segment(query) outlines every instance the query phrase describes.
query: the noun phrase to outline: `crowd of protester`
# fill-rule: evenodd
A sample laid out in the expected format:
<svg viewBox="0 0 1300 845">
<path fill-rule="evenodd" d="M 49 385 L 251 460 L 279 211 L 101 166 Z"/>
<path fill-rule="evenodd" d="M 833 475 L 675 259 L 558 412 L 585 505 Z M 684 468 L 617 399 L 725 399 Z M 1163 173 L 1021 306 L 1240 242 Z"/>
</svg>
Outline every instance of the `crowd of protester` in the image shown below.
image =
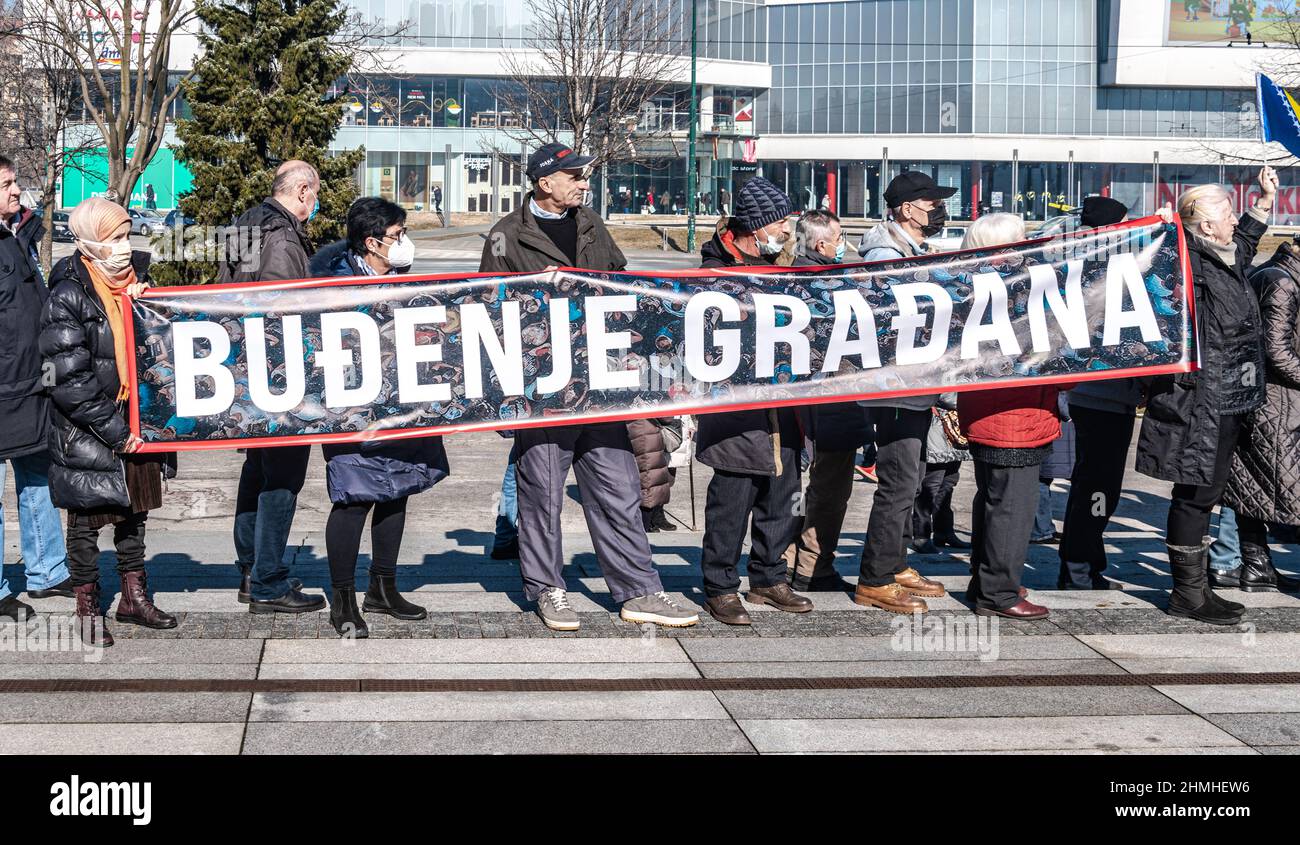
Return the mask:
<svg viewBox="0 0 1300 845">
<path fill-rule="evenodd" d="M 1276 571 L 1268 540 L 1300 522 L 1300 249 L 1286 242 L 1260 268 L 1252 269 L 1278 186 L 1275 172 L 1264 167 L 1254 208 L 1239 220 L 1229 195 L 1217 184 L 1192 188 L 1161 216 L 1181 219 L 1190 256 L 1200 367 L 1192 372 L 1144 378 L 1026 384 L 974 391 L 664 418 L 514 430 L 490 557 L 518 560 L 524 594 L 547 627 L 570 632 L 581 624 L 567 596 L 560 517 L 572 468 L 600 568 L 625 621 L 670 626 L 696 625 L 699 612 L 663 590 L 647 534 L 675 529 L 665 513 L 677 467 L 688 452 L 710 468 L 701 556 L 703 608 L 722 624 L 751 625 L 745 602 L 801 614 L 815 608 L 809 593 L 846 592 L 861 606 L 917 614 L 946 589 L 908 561 L 946 548 L 970 552 L 968 599 L 976 614 L 1035 620 L 1050 614 L 1021 584 L 1030 543 L 1059 544 L 1058 589 L 1119 589 L 1107 573 L 1106 529 L 1120 502 L 1134 426 L 1143 407 L 1135 470 L 1172 483 L 1166 538 L 1172 587 L 1167 612 L 1223 626 L 1240 622 L 1245 608 L 1214 589 L 1296 591 L 1300 582 Z M 145 527 L 177 462 L 171 454 L 142 454 L 125 412 L 130 386 L 121 294 L 136 295 L 148 284 L 150 252 L 131 249 L 129 215 L 108 199 L 87 199 L 69 215 L 76 250 L 43 274 L 37 257 L 42 221 L 21 205 L 14 164 L 0 156 L 0 485 L 13 466 L 27 591 L 32 598 L 74 597 L 83 638 L 109 646 L 98 567 L 100 531 L 111 525 L 121 587 L 114 618 L 121 623 L 172 629 L 178 620 L 153 604 L 146 579 Z M 397 591 L 396 577 L 409 497 L 432 487 L 450 472 L 441 436 L 323 446 L 331 508 L 326 527 L 330 621 L 341 636 L 365 637 L 368 612 L 417 621 L 427 612 Z M 260 259 L 253 268 L 222 265 L 221 281 L 256 284 L 311 277 L 391 275 L 407 272 L 415 256 L 402 207 L 378 197 L 362 197 L 348 210 L 345 239 L 315 251 L 304 225 L 319 209 L 320 178 L 310 163 L 289 160 L 278 168 L 270 196 L 235 221 L 262 233 Z M 493 227 L 482 254 L 481 272 L 534 272 L 563 267 L 623 271 L 628 263 L 599 216 L 584 204 L 592 160 L 552 143 L 529 157 L 527 201 Z M 232 532 L 241 579 L 235 598 L 255 613 L 302 613 L 325 609 L 325 598 L 305 592 L 284 558 L 312 447 L 280 446 L 245 449 Z M 793 203 L 777 185 L 755 176 L 738 189 L 701 253 L 701 268 L 826 267 L 845 261 L 847 235 L 829 208 L 809 209 L 792 222 Z M 884 193 L 889 215 L 860 238 L 856 253 L 865 262 L 920 256 L 947 221 L 946 201 L 955 191 L 913 170 L 893 178 Z M 833 566 L 856 474 L 876 482 L 856 583 L 842 577 Z M 982 215 L 968 228 L 962 248 L 987 248 L 1026 240 L 1022 218 L 1002 213 Z M 969 542 L 957 535 L 952 498 L 966 462 L 976 482 Z M 1120 223 L 1128 210 L 1115 200 L 1092 196 L 1081 208 L 1084 228 Z M 1057 477 L 1071 481 L 1062 533 L 1052 530 L 1050 490 Z M 33 615 L 0 574 L 0 615 L 21 621 Z M 372 547 L 366 589 L 358 606 L 356 567 L 367 518 Z M 1211 514 L 1222 507 L 1219 538 L 1211 537 Z"/>
</svg>

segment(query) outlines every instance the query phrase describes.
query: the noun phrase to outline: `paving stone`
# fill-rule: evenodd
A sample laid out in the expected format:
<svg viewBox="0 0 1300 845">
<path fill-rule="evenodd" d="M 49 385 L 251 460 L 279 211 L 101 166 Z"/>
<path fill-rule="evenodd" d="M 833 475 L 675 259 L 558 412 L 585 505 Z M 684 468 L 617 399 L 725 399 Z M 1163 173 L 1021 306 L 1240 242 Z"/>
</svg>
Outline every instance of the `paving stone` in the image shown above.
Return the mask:
<svg viewBox="0 0 1300 845">
<path fill-rule="evenodd" d="M 244 731 L 244 722 L 234 723 L 179 724 L 157 723 L 118 723 L 65 724 L 61 723 L 6 725 L 3 731 L 3 750 L 5 754 L 91 755 L 159 754 L 164 750 L 168 754 L 238 754 Z"/>
<path fill-rule="evenodd" d="M 1198 716 L 1182 715 L 1117 716 L 1084 716 L 918 719 L 805 719 L 737 720 L 759 752 L 776 751 L 945 751 L 951 749 L 974 751 L 1110 750 L 1159 748 L 1164 747 L 1240 746 L 1244 743 Z"/>
<path fill-rule="evenodd" d="M 253 723 L 249 725 L 244 744 L 244 754 L 272 754 L 295 753 L 307 748 L 318 754 L 340 753 L 443 754 L 574 754 L 579 753 L 648 754 L 682 754 L 753 753 L 753 748 L 738 727 L 729 720 L 657 720 L 653 721 L 563 721 L 556 722 L 482 721 L 438 722 Z"/>
<path fill-rule="evenodd" d="M 1277 713 L 1300 712 L 1300 685 L 1270 684 L 1252 685 L 1234 685 L 1221 685 L 1186 686 L 1182 685 L 1158 686 L 1154 688 L 1191 711 L 1204 714 L 1219 713 Z"/>
<path fill-rule="evenodd" d="M 687 662 L 688 658 L 675 641 L 667 639 L 641 640 L 615 639 L 596 639 L 540 640 L 513 642 L 494 640 L 436 640 L 379 642 L 371 640 L 350 641 L 330 640 L 267 641 L 263 664 L 334 663 L 471 663 L 641 662 Z"/>
<path fill-rule="evenodd" d="M 1207 715 L 1205 718 L 1245 743 L 1254 746 L 1300 746 L 1300 713 L 1289 712 L 1287 713 L 1257 713 L 1215 714 Z"/>
<path fill-rule="evenodd" d="M 700 678 L 700 673 L 691 663 L 637 662 L 633 663 L 405 663 L 401 664 L 355 663 L 266 664 L 257 677 L 267 679 L 356 679 L 364 678 L 387 679 L 597 679 Z"/>
<path fill-rule="evenodd" d="M 0 710 L 0 722 L 8 725 L 28 723 L 184 723 L 243 722 L 248 711 L 251 693 L 10 693 L 5 695 Z"/>
<path fill-rule="evenodd" d="M 703 662 L 696 664 L 705 678 L 893 677 L 934 676 L 979 676 L 1089 674 L 1125 674 L 1125 670 L 1109 660 L 1045 660 L 1041 659 L 984 661 L 972 660 L 904 660 L 792 662 Z"/>
<path fill-rule="evenodd" d="M 764 639 L 740 643 L 730 643 L 714 640 L 682 640 L 682 646 L 695 662 L 817 661 L 914 660 L 980 660 L 982 655 L 991 655 L 998 659 L 1086 659 L 1099 657 L 1097 653 L 1072 637 L 1015 638 L 982 634 L 977 637 L 950 640 L 944 644 L 953 646 L 953 650 L 926 650 L 937 643 L 892 637 L 818 638 L 798 638 Z"/>
<path fill-rule="evenodd" d="M 304 722 L 409 721 L 417 722 L 490 721 L 643 720 L 678 719 L 695 720 L 728 719 L 726 711 L 711 692 L 636 692 L 570 692 L 562 694 L 547 692 L 302 693 L 257 693 L 253 699 L 249 722 Z"/>
</svg>

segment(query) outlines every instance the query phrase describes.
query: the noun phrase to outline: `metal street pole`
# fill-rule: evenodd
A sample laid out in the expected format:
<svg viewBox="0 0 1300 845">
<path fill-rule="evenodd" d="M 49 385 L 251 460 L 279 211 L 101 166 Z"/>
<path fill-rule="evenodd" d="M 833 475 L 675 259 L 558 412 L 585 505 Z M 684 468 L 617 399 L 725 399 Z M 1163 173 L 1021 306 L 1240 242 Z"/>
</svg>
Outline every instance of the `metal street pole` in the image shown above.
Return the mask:
<svg viewBox="0 0 1300 845">
<path fill-rule="evenodd" d="M 697 0 L 691 0 L 691 67 L 687 177 L 687 198 L 688 210 L 687 233 L 687 253 L 694 253 L 696 246 L 695 232 L 696 216 L 696 148 L 698 115 L 697 100 Z"/>
</svg>

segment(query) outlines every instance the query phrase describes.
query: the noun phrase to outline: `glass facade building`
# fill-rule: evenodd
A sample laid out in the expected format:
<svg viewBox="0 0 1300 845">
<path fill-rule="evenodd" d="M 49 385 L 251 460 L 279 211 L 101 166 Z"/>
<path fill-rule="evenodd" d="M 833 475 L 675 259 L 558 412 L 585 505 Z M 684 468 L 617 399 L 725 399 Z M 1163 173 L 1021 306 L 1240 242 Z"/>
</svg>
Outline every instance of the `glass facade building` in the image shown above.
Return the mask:
<svg viewBox="0 0 1300 845">
<path fill-rule="evenodd" d="M 881 217 L 883 187 L 902 170 L 923 169 L 941 183 L 958 188 L 949 210 L 958 219 L 1000 209 L 1044 220 L 1096 193 L 1114 196 L 1144 214 L 1196 182 L 1223 180 L 1246 202 L 1253 173 L 1210 150 L 1259 135 L 1252 83 L 1230 78 L 1219 84 L 1177 84 L 1119 83 L 1105 70 L 1124 47 L 1117 24 L 1120 8 L 1149 18 L 1165 16 L 1168 4 L 1130 0 L 628 0 L 654 15 L 681 22 L 668 48 L 684 58 L 689 54 L 690 1 L 698 13 L 699 117 L 696 161 L 686 161 L 690 95 L 685 62 L 662 95 L 643 106 L 635 121 L 646 137 L 635 160 L 609 163 L 593 185 L 598 203 L 612 213 L 721 212 L 743 180 L 760 173 L 785 187 L 799 209 L 828 204 L 845 217 Z M 504 213 L 518 206 L 527 187 L 518 170 L 529 150 L 512 130 L 534 119 L 517 111 L 501 64 L 502 51 L 525 48 L 547 22 L 533 19 L 529 0 L 350 0 L 359 13 L 388 31 L 373 42 L 395 71 L 350 79 L 336 149 L 367 149 L 358 179 L 363 189 L 420 209 Z M 1299 176 L 1284 171 L 1280 222 L 1300 222 Z M 687 199 L 687 172 L 696 168 L 698 197 Z"/>
</svg>

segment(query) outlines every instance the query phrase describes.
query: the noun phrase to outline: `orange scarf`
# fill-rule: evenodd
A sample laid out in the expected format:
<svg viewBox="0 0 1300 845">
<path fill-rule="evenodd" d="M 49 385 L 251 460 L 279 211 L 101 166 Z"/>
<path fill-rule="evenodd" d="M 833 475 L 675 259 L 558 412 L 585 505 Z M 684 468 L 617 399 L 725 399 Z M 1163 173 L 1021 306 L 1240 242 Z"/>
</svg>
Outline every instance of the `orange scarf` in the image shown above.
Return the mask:
<svg viewBox="0 0 1300 845">
<path fill-rule="evenodd" d="M 125 400 L 130 394 L 130 384 L 123 310 L 121 306 L 121 293 L 130 285 L 137 281 L 134 268 L 130 267 L 120 279 L 113 279 L 102 272 L 93 261 L 83 255 L 81 259 L 89 273 L 92 284 L 102 304 L 110 325 L 114 346 L 114 358 L 119 380 L 118 400 Z"/>
</svg>

